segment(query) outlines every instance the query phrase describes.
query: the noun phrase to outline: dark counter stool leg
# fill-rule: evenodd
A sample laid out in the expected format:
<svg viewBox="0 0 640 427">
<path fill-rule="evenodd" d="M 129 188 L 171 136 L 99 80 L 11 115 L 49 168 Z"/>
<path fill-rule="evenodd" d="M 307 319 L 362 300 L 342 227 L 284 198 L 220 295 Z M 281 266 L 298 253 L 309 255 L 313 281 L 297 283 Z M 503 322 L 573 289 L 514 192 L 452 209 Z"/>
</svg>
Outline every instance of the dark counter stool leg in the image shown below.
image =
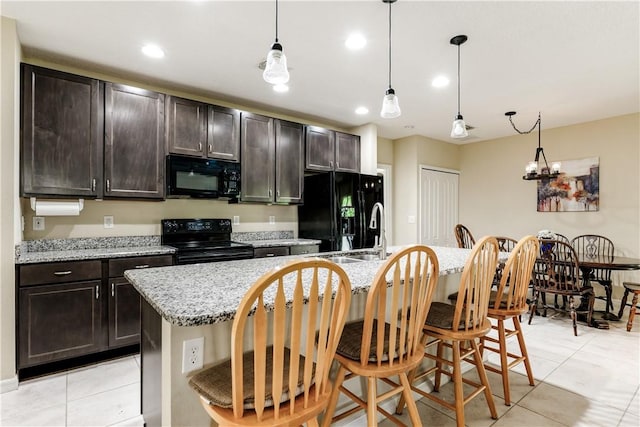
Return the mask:
<svg viewBox="0 0 640 427">
<path fill-rule="evenodd" d="M 624 282 L 623 285 L 625 288 L 625 292 L 622 299 L 619 313 L 617 317 L 622 318 L 623 313 L 629 293 L 633 293 L 633 295 L 627 325 L 627 331 L 631 331 L 635 315 L 640 313 L 637 309 L 638 297 L 640 294 L 640 284 L 628 282 Z"/>
</svg>

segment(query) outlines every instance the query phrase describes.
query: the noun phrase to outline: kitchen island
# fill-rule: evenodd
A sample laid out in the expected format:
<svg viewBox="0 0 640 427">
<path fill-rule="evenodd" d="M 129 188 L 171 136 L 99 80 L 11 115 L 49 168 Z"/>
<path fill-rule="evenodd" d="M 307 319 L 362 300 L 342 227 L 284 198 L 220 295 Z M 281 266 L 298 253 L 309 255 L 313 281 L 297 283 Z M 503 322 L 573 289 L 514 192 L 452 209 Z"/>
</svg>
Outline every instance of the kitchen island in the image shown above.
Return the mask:
<svg viewBox="0 0 640 427">
<path fill-rule="evenodd" d="M 230 346 L 231 320 L 244 294 L 259 277 L 269 270 L 300 256 L 256 259 L 133 270 L 125 271 L 125 277 L 132 283 L 142 296 L 142 342 L 141 346 L 142 366 L 142 414 L 148 426 L 167 425 L 209 426 L 211 421 L 202 408 L 196 394 L 188 385 L 189 374 L 182 374 L 182 353 L 183 341 L 204 336 L 204 364 L 205 368 L 230 356 Z M 440 269 L 440 279 L 434 295 L 434 301 L 445 301 L 448 294 L 457 290 L 459 277 L 470 250 L 457 248 L 433 247 L 438 257 Z M 349 320 L 362 318 L 366 294 L 377 271 L 384 261 L 380 260 L 372 260 L 341 264 L 351 280 L 353 296 L 349 314 Z"/>
</svg>

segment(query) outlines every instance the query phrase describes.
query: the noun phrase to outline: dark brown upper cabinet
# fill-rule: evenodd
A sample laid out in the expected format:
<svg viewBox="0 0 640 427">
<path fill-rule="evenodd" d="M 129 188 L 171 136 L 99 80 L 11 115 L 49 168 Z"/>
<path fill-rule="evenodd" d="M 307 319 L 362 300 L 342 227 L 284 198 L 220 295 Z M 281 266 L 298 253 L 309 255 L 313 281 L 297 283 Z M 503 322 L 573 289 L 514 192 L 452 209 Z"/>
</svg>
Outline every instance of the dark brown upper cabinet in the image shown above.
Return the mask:
<svg viewBox="0 0 640 427">
<path fill-rule="evenodd" d="M 305 169 L 309 171 L 321 171 L 360 172 L 360 136 L 348 134 L 314 126 L 306 126 L 305 142 L 306 148 Z"/>
<path fill-rule="evenodd" d="M 101 197 L 102 183 L 102 95 L 101 84 L 98 80 L 34 66 L 22 63 L 22 103 L 21 126 L 22 131 L 21 152 L 21 196 L 47 195 L 58 196 L 74 196 L 92 198 Z"/>
<path fill-rule="evenodd" d="M 303 125 L 291 122 L 275 119 L 275 142 L 276 146 L 275 161 L 275 172 L 276 176 L 275 181 L 276 186 L 275 201 L 277 203 L 291 204 L 302 203 L 303 194 L 304 172 L 304 134 Z"/>
<path fill-rule="evenodd" d="M 207 105 L 196 101 L 171 96 L 167 96 L 167 112 L 166 116 L 168 149 L 169 153 L 202 157 L 206 156 L 207 130 Z"/>
<path fill-rule="evenodd" d="M 232 109 L 207 104 L 187 99 L 170 96 L 167 99 L 167 137 L 169 153 L 176 154 L 233 161 L 239 161 L 240 143 L 240 111 Z"/>
<path fill-rule="evenodd" d="M 305 158 L 305 169 L 315 171 L 330 171 L 334 170 L 335 150 L 335 132 L 324 128 L 313 126 L 307 126 L 305 134 L 306 155 Z"/>
<path fill-rule="evenodd" d="M 343 172 L 351 172 L 360 173 L 360 136 L 348 134 L 335 131 L 335 170 Z"/>
<path fill-rule="evenodd" d="M 115 83 L 105 83 L 104 173 L 105 177 L 104 197 L 163 199 L 165 190 L 164 181 L 165 149 L 164 130 L 165 98 L 164 94 Z"/>
<path fill-rule="evenodd" d="M 240 161 L 240 111 L 238 110 L 217 106 L 209 105 L 208 110 L 207 154 L 209 158 L 219 159 L 236 162 Z"/>
<path fill-rule="evenodd" d="M 241 117 L 241 202 L 258 202 L 269 203 L 273 201 L 274 195 L 274 172 L 275 148 L 274 119 L 256 114 L 242 112 Z"/>
</svg>

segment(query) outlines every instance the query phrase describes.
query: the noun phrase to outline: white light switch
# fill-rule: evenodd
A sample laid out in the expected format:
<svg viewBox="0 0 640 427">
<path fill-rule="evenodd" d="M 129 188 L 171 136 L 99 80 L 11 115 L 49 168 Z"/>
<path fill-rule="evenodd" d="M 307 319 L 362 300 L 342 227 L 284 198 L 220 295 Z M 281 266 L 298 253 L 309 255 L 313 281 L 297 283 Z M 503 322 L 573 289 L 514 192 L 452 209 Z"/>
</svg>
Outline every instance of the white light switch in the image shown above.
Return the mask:
<svg viewBox="0 0 640 427">
<path fill-rule="evenodd" d="M 114 217 L 110 215 L 108 216 L 104 216 L 104 228 L 106 229 L 115 227 L 114 226 Z"/>
<path fill-rule="evenodd" d="M 409 215 L 408 218 L 408 223 L 410 224 L 414 224 L 416 221 L 416 217 L 412 215 Z"/>
<path fill-rule="evenodd" d="M 269 224 L 275 224 L 275 216 L 271 216 L 273 215 L 269 216 Z"/>
<path fill-rule="evenodd" d="M 233 225 L 239 225 L 240 223 L 240 217 L 238 216 L 233 216 Z"/>
</svg>

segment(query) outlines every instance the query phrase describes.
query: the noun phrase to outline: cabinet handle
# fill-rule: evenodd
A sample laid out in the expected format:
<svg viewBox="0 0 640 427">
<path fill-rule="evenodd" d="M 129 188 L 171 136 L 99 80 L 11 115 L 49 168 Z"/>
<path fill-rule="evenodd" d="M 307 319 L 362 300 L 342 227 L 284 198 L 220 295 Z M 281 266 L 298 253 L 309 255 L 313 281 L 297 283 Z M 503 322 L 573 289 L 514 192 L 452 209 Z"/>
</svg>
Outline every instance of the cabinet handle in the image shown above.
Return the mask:
<svg viewBox="0 0 640 427">
<path fill-rule="evenodd" d="M 200 141 L 198 144 L 198 151 L 202 151 L 202 144 Z"/>
<path fill-rule="evenodd" d="M 330 161 L 329 164 L 332 169 L 333 167 L 333 161 Z"/>
<path fill-rule="evenodd" d="M 70 274 L 73 272 L 70 270 L 66 270 L 68 271 L 58 271 L 54 272 L 54 275 L 59 276 L 65 276 Z"/>
<path fill-rule="evenodd" d="M 280 195 L 280 193 L 279 189 L 276 193 L 276 195 L 279 199 Z"/>
<path fill-rule="evenodd" d="M 213 152 L 213 147 L 210 143 L 208 146 L 208 151 L 209 153 Z"/>
<path fill-rule="evenodd" d="M 273 253 L 270 253 L 266 254 L 266 257 L 273 257 L 276 255 Z"/>
<path fill-rule="evenodd" d="M 336 168 L 337 168 L 341 167 L 339 166 L 339 162 L 336 162 Z"/>
<path fill-rule="evenodd" d="M 99 298 L 99 285 L 96 285 L 95 290 L 95 292 L 96 300 L 100 299 Z"/>
<path fill-rule="evenodd" d="M 96 179 L 94 179 L 96 178 L 92 179 L 92 191 L 95 191 L 96 189 Z"/>
<path fill-rule="evenodd" d="M 137 265 L 133 268 L 137 269 L 141 269 L 148 268 L 149 266 L 148 264 L 145 264 L 141 265 Z"/>
<path fill-rule="evenodd" d="M 272 191 L 270 188 L 268 191 L 268 196 L 271 197 L 272 195 Z"/>
<path fill-rule="evenodd" d="M 111 296 L 114 297 L 115 295 L 115 285 L 113 282 L 111 285 Z"/>
<path fill-rule="evenodd" d="M 106 188 L 107 192 L 110 192 L 110 181 L 108 178 L 106 181 Z"/>
</svg>

